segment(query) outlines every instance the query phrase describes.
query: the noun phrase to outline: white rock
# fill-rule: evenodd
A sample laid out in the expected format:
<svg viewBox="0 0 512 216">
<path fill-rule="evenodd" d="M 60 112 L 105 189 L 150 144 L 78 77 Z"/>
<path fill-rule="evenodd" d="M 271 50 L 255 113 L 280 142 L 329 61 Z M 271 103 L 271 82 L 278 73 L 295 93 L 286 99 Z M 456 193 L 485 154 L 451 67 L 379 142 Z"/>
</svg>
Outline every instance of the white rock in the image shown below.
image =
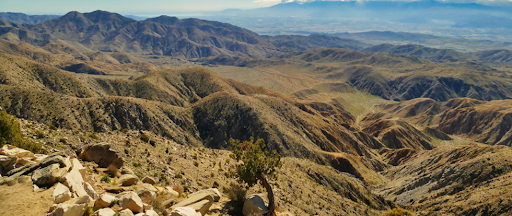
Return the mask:
<svg viewBox="0 0 512 216">
<path fill-rule="evenodd" d="M 48 157 L 48 155 L 40 154 L 34 154 L 34 158 L 32 160 L 35 162 L 39 162 Z"/>
<path fill-rule="evenodd" d="M 137 176 L 129 174 L 123 174 L 119 179 L 119 180 L 123 187 L 124 186 L 130 186 L 136 184 L 139 180 Z"/>
<path fill-rule="evenodd" d="M 73 169 L 77 169 L 80 173 L 82 176 L 82 178 L 85 178 L 86 176 L 86 168 L 84 167 L 83 166 L 78 159 L 74 158 L 72 159 L 70 159 L 71 164 L 72 168 Z"/>
<path fill-rule="evenodd" d="M 168 193 L 172 196 L 176 198 L 180 197 L 179 196 L 179 193 L 173 189 L 171 188 L 173 187 L 165 187 L 166 191 L 166 193 Z"/>
<path fill-rule="evenodd" d="M 131 210 L 127 209 L 123 210 L 119 212 L 119 216 L 134 216 L 133 212 Z"/>
<path fill-rule="evenodd" d="M 52 197 L 55 203 L 57 204 L 65 202 L 71 199 L 71 194 L 68 187 L 60 183 L 58 183 L 53 192 Z"/>
<path fill-rule="evenodd" d="M 94 199 L 98 199 L 99 195 L 96 192 L 92 186 L 92 185 L 87 182 L 84 183 L 84 188 L 89 196 L 90 196 Z"/>
<path fill-rule="evenodd" d="M 104 208 L 102 209 L 97 210 L 99 211 L 94 212 L 93 216 L 113 216 L 117 213 L 116 212 L 109 208 Z"/>
<path fill-rule="evenodd" d="M 145 210 L 145 215 L 148 216 L 159 216 L 158 213 L 153 210 L 147 210 L 146 212 Z"/>
<path fill-rule="evenodd" d="M 134 216 L 145 216 L 145 214 L 143 213 L 139 213 Z"/>
<path fill-rule="evenodd" d="M 120 195 L 122 196 L 119 199 L 119 205 L 123 210 L 125 209 L 129 209 L 133 212 L 138 213 L 143 211 L 143 203 L 139 196 L 134 192 L 126 192 Z"/>
<path fill-rule="evenodd" d="M 211 189 L 206 189 L 199 191 L 198 191 L 194 193 L 189 195 L 189 197 L 194 196 L 200 194 L 206 194 L 211 195 L 214 199 L 215 202 L 219 201 L 221 197 L 221 195 L 220 191 L 216 188 L 209 188 Z"/>
<path fill-rule="evenodd" d="M 154 192 L 158 192 L 159 190 L 155 187 L 152 185 L 145 183 L 143 183 L 144 188 L 148 189 L 149 190 Z"/>
<path fill-rule="evenodd" d="M 196 212 L 193 208 L 187 207 L 179 207 L 175 209 L 168 214 L 168 216 L 201 216 L 202 214 L 198 212 Z"/>
<path fill-rule="evenodd" d="M 0 154 L 3 155 L 7 156 L 11 156 L 20 157 L 18 158 L 26 157 L 33 158 L 34 156 L 35 155 L 31 152 L 11 145 L 4 145 L 0 150 Z"/>
<path fill-rule="evenodd" d="M 259 196 L 258 195 L 254 195 L 252 196 L 244 202 L 243 210 L 242 210 L 244 215 L 263 215 L 267 212 L 269 211 L 269 210 L 266 204 L 263 199 Z"/>
<path fill-rule="evenodd" d="M 111 206 L 111 204 L 117 199 L 113 196 L 108 194 L 104 194 L 100 195 L 99 199 L 97 199 L 94 205 L 97 208 L 103 208 Z"/>
<path fill-rule="evenodd" d="M 63 204 L 58 204 L 54 211 L 49 215 L 56 216 L 82 216 L 85 212 L 88 206 L 87 204 L 75 204 L 61 203 Z"/>
<path fill-rule="evenodd" d="M 72 167 L 70 172 L 65 176 L 65 179 L 64 184 L 69 187 L 71 191 L 79 197 L 87 195 L 88 197 L 88 193 L 85 190 L 84 185 L 84 181 L 81 172 L 80 167 L 76 166 L 77 167 Z"/>
</svg>

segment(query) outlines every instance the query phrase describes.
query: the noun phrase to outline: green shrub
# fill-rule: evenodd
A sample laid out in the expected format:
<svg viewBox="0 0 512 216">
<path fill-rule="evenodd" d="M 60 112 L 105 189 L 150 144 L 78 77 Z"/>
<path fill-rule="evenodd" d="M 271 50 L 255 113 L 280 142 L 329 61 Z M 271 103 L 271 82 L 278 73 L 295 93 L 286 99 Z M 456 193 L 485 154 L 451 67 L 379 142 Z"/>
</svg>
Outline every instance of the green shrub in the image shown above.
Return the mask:
<svg viewBox="0 0 512 216">
<path fill-rule="evenodd" d="M 90 135 L 89 133 L 89 137 L 90 137 L 94 139 L 99 139 L 99 138 L 95 133 L 91 133 Z"/>
<path fill-rule="evenodd" d="M 60 142 L 64 144 L 67 144 L 67 140 L 64 138 L 60 138 L 59 141 Z"/>
<path fill-rule="evenodd" d="M 106 183 L 111 183 L 111 178 L 109 176 L 105 175 L 101 178 L 101 182 L 102 181 Z"/>
<path fill-rule="evenodd" d="M 247 190 L 246 188 L 241 186 L 238 184 L 231 183 L 230 188 L 224 191 L 227 191 L 227 195 L 228 197 L 234 205 L 238 206 L 241 208 L 243 205 L 246 198 Z"/>
<path fill-rule="evenodd" d="M 32 142 L 22 135 L 20 126 L 15 117 L 10 115 L 6 112 L 2 110 L 0 113 L 0 147 L 6 144 L 8 144 L 22 148 L 31 151 L 35 153 L 42 153 L 42 144 Z"/>
</svg>

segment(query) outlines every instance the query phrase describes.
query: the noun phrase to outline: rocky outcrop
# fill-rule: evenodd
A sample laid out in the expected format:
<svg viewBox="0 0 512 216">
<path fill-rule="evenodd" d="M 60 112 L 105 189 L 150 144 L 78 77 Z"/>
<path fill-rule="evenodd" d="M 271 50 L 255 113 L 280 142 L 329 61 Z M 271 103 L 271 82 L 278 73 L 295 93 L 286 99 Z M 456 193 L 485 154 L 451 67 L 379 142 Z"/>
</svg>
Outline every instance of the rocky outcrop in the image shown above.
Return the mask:
<svg viewBox="0 0 512 216">
<path fill-rule="evenodd" d="M 110 149 L 111 145 L 106 143 L 102 143 L 100 144 L 90 144 L 85 146 L 79 156 L 83 160 L 88 161 L 92 161 L 96 163 L 101 167 L 105 168 L 112 164 L 116 166 L 119 170 L 123 165 L 123 161 L 119 153 Z"/>
<path fill-rule="evenodd" d="M 152 185 L 156 184 L 156 181 L 152 178 L 147 176 L 143 178 L 142 181 L 144 183 L 146 183 Z"/>
</svg>

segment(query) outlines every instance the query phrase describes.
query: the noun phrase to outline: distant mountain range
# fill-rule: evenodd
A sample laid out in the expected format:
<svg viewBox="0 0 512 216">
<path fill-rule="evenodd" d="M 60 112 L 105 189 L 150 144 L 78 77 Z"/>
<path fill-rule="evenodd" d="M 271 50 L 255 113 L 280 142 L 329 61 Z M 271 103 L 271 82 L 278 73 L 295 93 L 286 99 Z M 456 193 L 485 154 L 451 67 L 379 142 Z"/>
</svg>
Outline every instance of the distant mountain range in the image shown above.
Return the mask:
<svg viewBox="0 0 512 216">
<path fill-rule="evenodd" d="M 343 18 L 358 19 L 374 19 L 405 23 L 426 23 L 436 20 L 442 20 L 454 23 L 453 27 L 492 28 L 511 28 L 510 22 L 507 21 L 512 18 L 509 12 L 512 8 L 512 5 L 508 5 L 492 6 L 474 3 L 451 3 L 442 1 L 426 0 L 420 1 L 324 1 L 290 2 L 282 3 L 269 7 L 250 10 L 227 10 L 220 13 L 228 15 L 262 17 L 300 17 L 320 19 L 324 18 L 331 19 Z"/>
<path fill-rule="evenodd" d="M 0 20 L 4 19 L 15 23 L 22 24 L 38 24 L 48 20 L 53 19 L 59 17 L 58 15 L 28 15 L 21 13 L 17 13 L 8 12 L 4 13 L 0 13 Z"/>
<path fill-rule="evenodd" d="M 263 37 L 251 31 L 225 23 L 195 19 L 179 19 L 175 17 L 161 16 L 140 21 L 125 17 L 119 14 L 102 11 L 96 11 L 89 13 L 70 12 L 63 16 L 33 25 L 26 24 L 20 25 L 15 23 L 25 23 L 25 18 L 31 16 L 12 16 L 0 22 L 0 38 L 15 43 L 25 42 L 38 46 L 43 46 L 52 42 L 63 42 L 74 46 L 79 49 L 90 51 L 115 52 L 124 52 L 142 54 L 177 56 L 188 58 L 197 58 L 221 55 L 246 55 L 256 57 L 265 57 L 289 51 L 298 51 L 321 47 L 334 47 L 360 50 L 368 46 L 363 43 L 349 39 L 343 39 L 333 36 L 320 35 L 304 36 L 267 36 Z"/>
</svg>

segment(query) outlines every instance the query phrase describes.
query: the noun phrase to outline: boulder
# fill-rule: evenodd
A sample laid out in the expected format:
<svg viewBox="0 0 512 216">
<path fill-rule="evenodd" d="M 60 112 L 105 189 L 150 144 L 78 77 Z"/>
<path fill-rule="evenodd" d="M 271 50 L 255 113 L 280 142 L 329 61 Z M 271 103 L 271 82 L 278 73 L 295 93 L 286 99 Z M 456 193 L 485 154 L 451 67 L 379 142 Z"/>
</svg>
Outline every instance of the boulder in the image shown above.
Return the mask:
<svg viewBox="0 0 512 216">
<path fill-rule="evenodd" d="M 25 157 L 32 158 L 34 157 L 34 154 L 31 152 L 11 145 L 5 145 L 1 148 L 0 149 L 0 155 L 3 155 L 8 156 L 21 158 Z"/>
<path fill-rule="evenodd" d="M 55 208 L 55 210 L 49 215 L 56 216 L 83 216 L 88 206 L 87 204 L 75 204 L 61 203 L 63 204 L 58 204 Z"/>
<path fill-rule="evenodd" d="M 107 194 L 102 194 L 95 202 L 94 207 L 97 208 L 101 208 L 110 207 L 111 205 L 116 199 L 114 196 Z"/>
<path fill-rule="evenodd" d="M 7 176 L 11 176 L 18 177 L 16 176 L 26 175 L 40 168 L 43 168 L 52 164 L 59 164 L 59 167 L 62 168 L 69 166 L 69 164 L 64 157 L 63 157 L 59 155 L 54 155 L 56 156 L 51 156 L 44 159 L 40 162 L 31 164 L 11 170 L 7 173 Z"/>
<path fill-rule="evenodd" d="M 193 208 L 187 207 L 179 207 L 173 210 L 169 213 L 163 215 L 170 216 L 201 216 L 202 214 L 198 212 L 196 212 Z"/>
<path fill-rule="evenodd" d="M 123 174 L 119 179 L 119 180 L 123 187 L 124 186 L 130 186 L 136 184 L 139 180 L 137 176 L 129 174 Z"/>
<path fill-rule="evenodd" d="M 180 207 L 188 206 L 201 201 L 203 200 L 207 200 L 212 202 L 212 204 L 214 199 L 211 195 L 207 194 L 195 194 L 197 195 L 192 195 L 190 196 L 186 199 L 182 201 L 171 207 L 173 209 Z"/>
<path fill-rule="evenodd" d="M 93 200 L 88 196 L 84 196 L 84 197 L 75 198 L 60 204 L 55 204 L 50 207 L 50 209 L 51 213 L 48 215 L 57 216 L 82 216 L 88 208 L 88 204 Z"/>
<path fill-rule="evenodd" d="M 206 189 L 199 191 L 196 192 L 190 195 L 188 197 L 200 194 L 204 194 L 211 195 L 214 199 L 215 202 L 219 201 L 221 197 L 221 195 L 220 191 L 216 188 L 209 188 L 211 189 Z"/>
<path fill-rule="evenodd" d="M 16 168 L 17 161 L 17 157 L 8 156 L 2 155 L 0 155 L 0 165 L 3 169 L 2 168 L 3 172 L 1 173 L 10 171 Z"/>
<path fill-rule="evenodd" d="M 71 194 L 68 187 L 60 183 L 58 183 L 53 192 L 52 197 L 54 201 L 55 204 L 59 204 L 67 201 L 71 199 Z"/>
<path fill-rule="evenodd" d="M 85 178 L 86 176 L 86 168 L 84 167 L 83 166 L 78 159 L 74 158 L 72 159 L 70 159 L 71 167 L 73 169 L 75 169 L 79 171 L 79 172 L 82 176 L 82 178 Z"/>
<path fill-rule="evenodd" d="M 149 190 L 154 192 L 158 192 L 159 190 L 157 188 L 150 184 L 144 183 L 143 182 L 143 187 Z"/>
<path fill-rule="evenodd" d="M 145 215 L 148 216 L 159 216 L 157 212 L 153 210 L 147 210 L 146 212 L 145 210 Z"/>
<path fill-rule="evenodd" d="M 140 189 L 136 191 L 135 191 L 139 197 L 140 197 L 144 204 L 145 203 L 151 203 L 152 200 L 156 198 L 157 194 L 154 192 L 147 189 Z"/>
<path fill-rule="evenodd" d="M 104 143 L 98 144 L 90 144 L 85 146 L 79 156 L 83 160 L 96 162 L 101 168 L 107 168 L 111 164 L 115 165 L 119 170 L 123 165 L 123 161 L 120 154 L 115 151 L 110 149 L 111 145 Z"/>
<path fill-rule="evenodd" d="M 138 213 L 143 211 L 143 203 L 139 196 L 134 192 L 126 192 L 122 194 L 121 193 L 118 203 L 122 210 L 126 209 L 130 209 L 133 212 Z"/>
<path fill-rule="evenodd" d="M 134 216 L 133 212 L 131 210 L 127 209 L 123 210 L 119 212 L 119 216 Z"/>
<path fill-rule="evenodd" d="M 187 206 L 188 207 L 193 208 L 196 212 L 200 212 L 202 215 L 206 215 L 210 208 L 213 204 L 213 198 L 210 200 L 208 200 L 206 199 Z"/>
<path fill-rule="evenodd" d="M 178 194 L 180 193 L 176 191 L 171 187 L 165 187 L 166 191 L 166 193 L 168 193 L 172 196 L 176 198 L 177 198 L 181 195 Z"/>
<path fill-rule="evenodd" d="M 258 195 L 253 195 L 248 199 L 244 202 L 243 209 L 242 211 L 244 215 L 263 215 L 269 211 L 269 210 L 263 198 Z"/>
<path fill-rule="evenodd" d="M 147 176 L 143 178 L 142 182 L 145 183 L 152 185 L 156 184 L 156 181 L 152 178 Z"/>
<path fill-rule="evenodd" d="M 89 196 L 93 198 L 94 199 L 98 199 L 99 197 L 99 196 L 95 190 L 94 189 L 92 185 L 87 182 L 84 183 L 84 188 Z"/>
<path fill-rule="evenodd" d="M 50 165 L 36 170 L 31 174 L 31 178 L 33 182 L 33 183 L 41 187 L 48 186 L 52 186 L 56 183 L 58 182 L 62 182 L 68 171 L 64 168 L 60 168 L 60 164 L 52 164 Z"/>
<path fill-rule="evenodd" d="M 117 213 L 115 211 L 110 208 L 102 208 L 104 209 L 100 209 L 93 213 L 93 216 L 113 216 Z"/>
<path fill-rule="evenodd" d="M 84 196 L 88 195 L 84 187 L 84 182 L 83 177 L 81 173 L 82 172 L 80 166 L 73 166 L 70 171 L 65 177 L 65 179 L 64 184 L 69 187 L 72 192 L 78 197 Z"/>
</svg>

